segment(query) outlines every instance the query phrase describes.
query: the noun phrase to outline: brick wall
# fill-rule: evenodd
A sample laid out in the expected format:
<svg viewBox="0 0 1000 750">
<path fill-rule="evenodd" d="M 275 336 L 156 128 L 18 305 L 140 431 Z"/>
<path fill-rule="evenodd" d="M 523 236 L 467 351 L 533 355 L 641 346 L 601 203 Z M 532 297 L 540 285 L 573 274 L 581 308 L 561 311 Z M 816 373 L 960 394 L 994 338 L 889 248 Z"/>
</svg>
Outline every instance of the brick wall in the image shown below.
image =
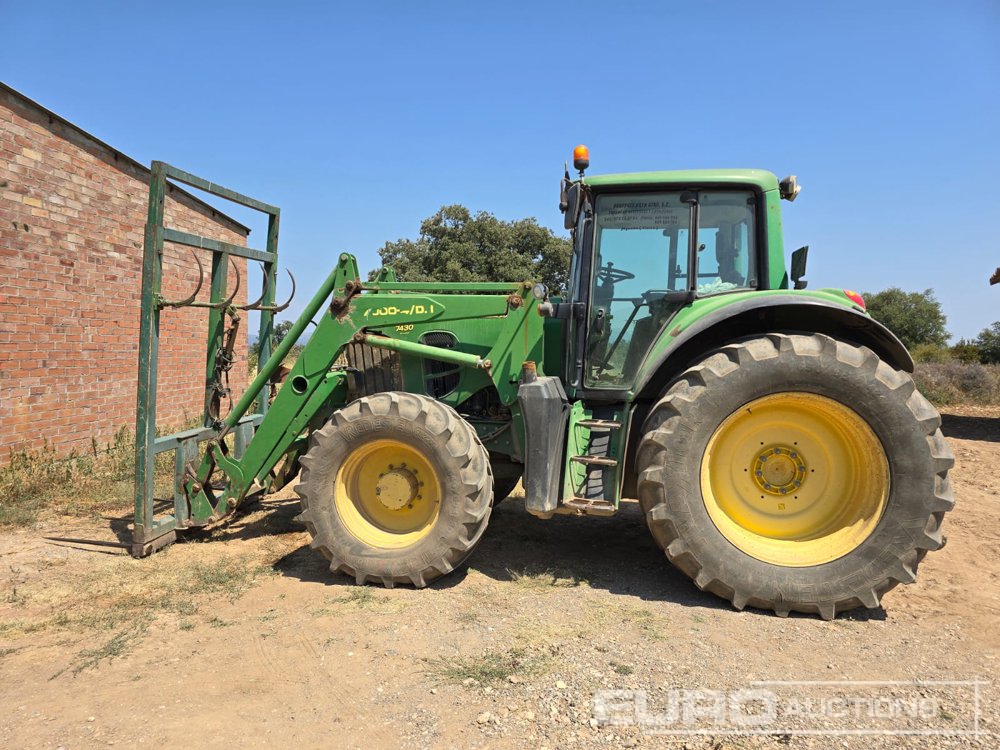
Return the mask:
<svg viewBox="0 0 1000 750">
<path fill-rule="evenodd" d="M 0 87 L 0 464 L 6 462 L 11 449 L 37 449 L 47 442 L 61 454 L 90 449 L 92 439 L 103 445 L 123 426 L 134 427 L 143 232 L 147 207 L 148 170 L 4 87 Z M 200 416 L 204 399 L 207 310 L 170 308 L 162 313 L 157 425 L 173 428 Z M 237 223 L 177 190 L 170 190 L 166 208 L 166 226 L 245 246 L 246 230 Z M 184 298 L 193 291 L 198 274 L 188 248 L 168 245 L 165 249 L 163 295 L 169 298 Z M 247 383 L 245 315 L 230 383 L 237 398 Z M 245 261 L 237 260 L 242 280 L 238 301 L 247 301 Z M 206 272 L 211 268 L 211 253 L 200 254 Z M 209 282 L 207 277 L 200 298 L 207 299 Z"/>
</svg>

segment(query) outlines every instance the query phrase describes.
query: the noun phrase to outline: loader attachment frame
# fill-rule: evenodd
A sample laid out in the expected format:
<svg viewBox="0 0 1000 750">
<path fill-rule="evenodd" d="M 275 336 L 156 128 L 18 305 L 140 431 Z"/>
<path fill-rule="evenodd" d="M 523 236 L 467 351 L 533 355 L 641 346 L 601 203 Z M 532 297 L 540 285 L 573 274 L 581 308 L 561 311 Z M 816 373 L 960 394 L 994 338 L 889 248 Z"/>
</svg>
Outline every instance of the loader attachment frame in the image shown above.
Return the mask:
<svg viewBox="0 0 1000 750">
<path fill-rule="evenodd" d="M 198 455 L 198 444 L 216 437 L 223 427 L 234 432 L 233 454 L 240 457 L 269 406 L 263 384 L 254 389 L 251 400 L 256 408 L 231 425 L 223 425 L 217 408 L 223 394 L 229 393 L 222 376 L 231 364 L 240 310 L 260 310 L 260 362 L 269 360 L 274 313 L 284 308 L 275 307 L 280 209 L 159 161 L 152 162 L 147 219 L 144 236 L 137 387 L 133 554 L 141 557 L 174 540 L 177 528 L 190 525 L 191 513 L 182 487 Z M 176 307 L 203 307 L 209 309 L 206 354 L 206 392 L 202 427 L 167 435 L 157 436 L 156 407 L 161 313 Z M 259 250 L 207 238 L 165 226 L 165 201 L 170 179 L 268 215 L 266 249 Z M 199 273 L 198 285 L 188 298 L 172 301 L 161 296 L 164 244 L 168 242 L 190 247 Z M 231 290 L 228 270 L 234 256 L 259 262 L 263 270 L 262 292 L 256 302 L 243 306 L 233 304 L 240 285 L 238 270 Z M 154 467 L 157 454 L 174 450 L 174 505 L 158 515 L 154 506 Z M 209 301 L 196 301 L 204 279 L 204 268 L 194 249 L 212 252 Z"/>
<path fill-rule="evenodd" d="M 513 427 L 488 419 L 474 425 L 489 448 L 492 440 L 522 441 L 523 427 L 517 396 L 521 368 L 529 365 L 543 375 L 543 319 L 539 316 L 531 282 L 411 283 L 397 281 L 391 269 L 382 269 L 373 281 L 361 281 L 356 258 L 344 252 L 281 343 L 270 352 L 273 313 L 283 308 L 274 306 L 279 209 L 157 161 L 153 163 L 144 256 L 137 412 L 135 507 L 132 555 L 145 556 L 175 540 L 180 530 L 211 524 L 233 513 L 250 493 L 279 487 L 294 474 L 311 430 L 321 426 L 335 409 L 358 397 L 354 371 L 343 356 L 348 343 L 383 350 L 402 358 L 405 390 L 421 391 L 420 361 L 444 361 L 470 374 L 455 391 L 440 398 L 454 407 L 484 388 L 495 388 L 498 399 L 510 408 Z M 206 359 L 206 396 L 202 427 L 158 437 L 155 417 L 160 314 L 180 305 L 209 308 L 209 332 Z M 268 248 L 262 252 L 165 228 L 163 208 L 167 179 L 175 180 L 268 214 Z M 232 337 L 241 310 L 261 309 L 260 341 L 261 353 L 257 376 L 224 417 L 213 398 L 223 388 L 219 373 L 232 364 Z M 168 301 L 160 295 L 164 241 L 212 251 L 211 295 L 208 302 L 196 302 L 197 291 L 184 300 Z M 230 290 L 226 274 L 231 255 L 264 263 L 264 288 L 259 301 L 245 306 L 234 305 L 235 285 Z M 154 495 L 155 456 L 173 450 L 173 502 Z M 310 324 L 317 326 L 270 404 L 270 382 Z M 451 350 L 424 343 L 422 333 L 441 329 L 457 331 L 460 347 Z"/>
</svg>

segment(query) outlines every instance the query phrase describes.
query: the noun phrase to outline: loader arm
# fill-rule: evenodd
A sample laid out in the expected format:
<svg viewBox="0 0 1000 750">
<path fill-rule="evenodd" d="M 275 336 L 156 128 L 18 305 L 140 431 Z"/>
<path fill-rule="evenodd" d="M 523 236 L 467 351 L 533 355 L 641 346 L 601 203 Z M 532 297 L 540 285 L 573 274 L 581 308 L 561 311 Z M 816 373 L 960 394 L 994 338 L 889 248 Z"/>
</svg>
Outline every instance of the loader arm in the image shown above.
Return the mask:
<svg viewBox="0 0 1000 750">
<path fill-rule="evenodd" d="M 308 429 L 320 426 L 333 410 L 351 401 L 350 375 L 344 364 L 337 364 L 345 345 L 354 341 L 415 357 L 433 359 L 484 371 L 507 402 L 516 404 L 516 376 L 530 350 L 518 351 L 517 341 L 540 341 L 526 330 L 542 326 L 534 298 L 528 294 L 529 283 L 456 284 L 454 290 L 463 294 L 424 294 L 424 290 L 439 290 L 447 284 L 426 285 L 389 282 L 361 283 L 355 257 L 342 253 L 338 264 L 226 419 L 226 427 L 209 444 L 196 476 L 185 484 L 185 495 L 190 499 L 192 524 L 215 522 L 234 509 L 254 487 L 269 487 L 271 470 L 291 451 L 301 452 Z M 332 293 L 332 300 L 240 459 L 228 457 L 224 439 L 229 430 L 238 424 L 253 402 L 253 394 L 263 388 Z M 394 333 L 422 324 L 441 324 L 486 317 L 497 321 L 499 329 L 486 356 L 425 345 L 396 337 Z M 218 469 L 227 477 L 223 487 L 217 491 L 210 477 Z M 494 369 L 494 361 L 506 364 Z"/>
<path fill-rule="evenodd" d="M 349 342 L 399 353 L 412 385 L 424 359 L 446 362 L 475 374 L 462 379 L 463 386 L 440 399 L 453 406 L 490 385 L 510 411 L 510 420 L 523 445 L 523 424 L 517 404 L 518 376 L 525 361 L 538 362 L 539 375 L 543 373 L 543 325 L 529 282 L 463 283 L 406 283 L 397 281 L 391 269 L 383 269 L 374 281 L 362 283 L 356 259 L 345 252 L 280 344 L 271 352 L 272 317 L 288 305 L 275 305 L 278 208 L 160 162 L 153 163 L 144 255 L 137 416 L 135 513 L 131 554 L 142 557 L 174 541 L 179 530 L 213 523 L 232 513 L 252 490 L 269 488 L 275 482 L 275 467 L 287 456 L 279 481 L 288 479 L 307 443 L 309 433 L 357 395 L 353 375 L 342 355 Z M 169 435 L 156 435 L 157 358 L 160 314 L 185 306 L 208 308 L 210 333 L 206 351 L 206 395 L 203 427 Z M 163 203 L 169 177 L 269 215 L 267 250 L 244 248 L 164 227 Z M 183 300 L 169 301 L 160 295 L 164 241 L 212 252 L 210 302 L 196 302 L 198 290 Z M 223 396 L 228 395 L 225 372 L 232 366 L 241 309 L 261 312 L 259 372 L 227 415 L 218 413 Z M 233 304 L 240 282 L 226 277 L 232 255 L 262 262 L 264 269 L 263 289 L 257 301 L 243 306 Z M 169 509 L 154 494 L 155 455 L 174 451 L 173 502 Z M 271 404 L 267 393 L 290 351 L 313 322 L 317 326 Z M 443 329 L 465 333 L 459 348 L 441 348 L 422 343 L 424 333 Z M 496 420 L 475 427 L 489 434 L 496 431 Z M 200 273 L 203 263 L 194 255 Z"/>
</svg>

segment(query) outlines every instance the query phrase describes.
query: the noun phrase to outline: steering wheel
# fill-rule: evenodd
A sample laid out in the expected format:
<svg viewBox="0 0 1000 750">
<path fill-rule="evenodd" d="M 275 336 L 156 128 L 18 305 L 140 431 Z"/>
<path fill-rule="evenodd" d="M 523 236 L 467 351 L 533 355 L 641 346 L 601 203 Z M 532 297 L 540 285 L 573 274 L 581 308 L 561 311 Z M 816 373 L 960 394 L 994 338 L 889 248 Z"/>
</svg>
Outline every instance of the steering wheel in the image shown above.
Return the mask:
<svg viewBox="0 0 1000 750">
<path fill-rule="evenodd" d="M 607 265 L 600 268 L 597 274 L 597 278 L 602 284 L 614 284 L 625 280 L 634 279 L 636 274 L 613 267 L 613 263 L 609 261 Z"/>
</svg>

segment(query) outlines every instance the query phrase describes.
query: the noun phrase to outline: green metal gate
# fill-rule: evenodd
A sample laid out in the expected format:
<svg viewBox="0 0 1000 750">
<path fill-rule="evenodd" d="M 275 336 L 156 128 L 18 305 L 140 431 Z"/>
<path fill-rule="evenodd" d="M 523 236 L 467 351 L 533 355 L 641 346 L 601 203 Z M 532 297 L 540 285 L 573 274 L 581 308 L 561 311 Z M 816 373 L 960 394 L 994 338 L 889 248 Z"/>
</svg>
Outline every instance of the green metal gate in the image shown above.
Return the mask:
<svg viewBox="0 0 1000 750">
<path fill-rule="evenodd" d="M 191 526 L 191 512 L 182 484 L 193 475 L 199 444 L 231 430 L 234 434 L 233 451 L 236 458 L 240 458 L 269 405 L 265 386 L 261 386 L 254 395 L 254 413 L 248 413 L 229 429 L 219 415 L 220 397 L 228 393 L 226 372 L 231 365 L 240 311 L 260 310 L 259 342 L 261 363 L 270 358 L 274 314 L 288 305 L 275 306 L 280 209 L 156 160 L 152 164 L 142 272 L 141 323 L 138 362 L 135 473 L 135 508 L 132 555 L 145 556 L 176 539 L 176 529 Z M 202 427 L 157 437 L 156 404 L 161 313 L 176 306 L 208 308 L 208 332 L 205 377 L 205 396 Z M 268 215 L 266 250 L 252 249 L 184 232 L 164 225 L 164 209 L 168 180 L 176 181 Z M 203 281 L 203 270 L 196 254 L 191 253 L 202 276 L 193 295 L 175 302 L 162 297 L 163 250 L 165 241 L 212 252 L 210 295 L 207 303 L 195 300 Z M 243 306 L 233 304 L 239 285 L 238 273 L 231 291 L 228 269 L 232 255 L 261 263 L 264 272 L 260 300 Z M 154 465 L 156 454 L 175 451 L 173 506 L 154 508 Z"/>
</svg>

